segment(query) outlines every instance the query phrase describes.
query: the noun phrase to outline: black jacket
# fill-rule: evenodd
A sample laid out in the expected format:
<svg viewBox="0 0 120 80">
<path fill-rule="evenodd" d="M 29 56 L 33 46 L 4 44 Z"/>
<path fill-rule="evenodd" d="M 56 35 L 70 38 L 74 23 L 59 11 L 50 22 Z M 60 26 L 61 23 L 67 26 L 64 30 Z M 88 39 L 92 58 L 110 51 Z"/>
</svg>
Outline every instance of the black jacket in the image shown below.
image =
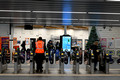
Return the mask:
<svg viewBox="0 0 120 80">
<path fill-rule="evenodd" d="M 91 49 L 93 50 L 94 57 L 95 61 L 98 61 L 98 57 L 100 53 L 101 52 L 97 52 L 98 48 L 98 46 L 96 45 L 92 45 Z"/>
<path fill-rule="evenodd" d="M 58 41 L 56 44 L 56 49 L 59 49 L 60 51 L 60 43 Z"/>
<path fill-rule="evenodd" d="M 53 47 L 53 43 L 49 43 L 49 41 L 47 45 L 48 50 L 49 50 L 53 49 L 54 45 Z"/>
<path fill-rule="evenodd" d="M 26 49 L 25 44 L 26 46 L 25 41 L 23 41 L 22 45 L 21 43 L 22 50 L 26 51 Z"/>
</svg>

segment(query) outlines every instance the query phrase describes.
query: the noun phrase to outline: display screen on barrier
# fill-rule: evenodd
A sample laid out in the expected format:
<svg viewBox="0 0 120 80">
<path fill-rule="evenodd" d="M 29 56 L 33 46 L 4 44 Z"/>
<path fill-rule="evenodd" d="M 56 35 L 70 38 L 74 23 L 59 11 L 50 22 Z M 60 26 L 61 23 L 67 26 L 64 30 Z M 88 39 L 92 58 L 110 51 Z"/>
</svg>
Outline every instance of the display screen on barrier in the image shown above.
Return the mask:
<svg viewBox="0 0 120 80">
<path fill-rule="evenodd" d="M 120 50 L 118 50 L 117 53 L 118 56 L 120 56 Z"/>
<path fill-rule="evenodd" d="M 113 50 L 107 50 L 107 53 L 110 55 L 115 55 L 115 51 Z"/>
<path fill-rule="evenodd" d="M 64 52 L 67 48 L 67 51 L 70 51 L 71 49 L 71 37 L 69 36 L 63 36 L 62 39 L 62 47 Z"/>
</svg>

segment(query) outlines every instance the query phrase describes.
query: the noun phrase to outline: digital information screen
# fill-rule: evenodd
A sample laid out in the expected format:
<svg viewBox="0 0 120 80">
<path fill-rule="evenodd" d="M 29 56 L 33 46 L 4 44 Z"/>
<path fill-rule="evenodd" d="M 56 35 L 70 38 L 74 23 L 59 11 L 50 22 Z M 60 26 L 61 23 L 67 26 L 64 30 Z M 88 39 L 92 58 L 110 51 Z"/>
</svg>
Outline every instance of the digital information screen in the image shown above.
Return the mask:
<svg viewBox="0 0 120 80">
<path fill-rule="evenodd" d="M 63 36 L 62 39 L 62 47 L 64 52 L 67 48 L 67 51 L 70 51 L 71 49 L 71 37 L 69 36 Z"/>
</svg>

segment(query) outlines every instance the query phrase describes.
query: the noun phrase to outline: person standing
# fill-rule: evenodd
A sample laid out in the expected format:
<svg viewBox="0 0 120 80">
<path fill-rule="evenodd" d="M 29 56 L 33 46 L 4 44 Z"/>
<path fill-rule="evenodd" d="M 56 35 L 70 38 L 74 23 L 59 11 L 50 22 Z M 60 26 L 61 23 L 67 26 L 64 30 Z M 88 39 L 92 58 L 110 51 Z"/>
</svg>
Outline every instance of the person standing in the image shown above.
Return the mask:
<svg viewBox="0 0 120 80">
<path fill-rule="evenodd" d="M 42 66 L 44 58 L 44 42 L 42 41 L 42 37 L 39 37 L 36 43 L 36 51 L 35 49 L 36 56 L 36 60 L 37 68 L 36 72 L 43 72 L 42 68 L 44 68 Z"/>
<path fill-rule="evenodd" d="M 54 44 L 53 46 L 53 41 L 51 40 L 50 39 L 47 45 L 48 51 L 50 56 L 50 52 L 52 48 L 53 50 Z"/>
<path fill-rule="evenodd" d="M 97 68 L 98 58 L 98 57 L 100 53 L 98 49 L 98 41 L 95 41 L 92 46 L 92 48 L 94 56 L 94 68 L 95 72 L 97 69 L 96 66 Z"/>
<path fill-rule="evenodd" d="M 58 41 L 56 44 L 56 51 L 58 49 L 60 52 L 60 43 Z"/>
<path fill-rule="evenodd" d="M 26 49 L 25 44 L 26 46 L 25 41 L 23 41 L 22 45 L 21 43 L 22 50 L 26 51 Z"/>
</svg>

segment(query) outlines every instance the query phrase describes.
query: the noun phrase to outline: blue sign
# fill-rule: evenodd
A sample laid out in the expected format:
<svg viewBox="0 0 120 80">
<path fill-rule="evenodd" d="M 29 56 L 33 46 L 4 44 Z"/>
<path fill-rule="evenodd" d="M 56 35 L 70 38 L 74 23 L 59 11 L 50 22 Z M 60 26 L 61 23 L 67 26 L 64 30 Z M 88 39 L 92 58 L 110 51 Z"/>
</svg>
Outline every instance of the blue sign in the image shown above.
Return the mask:
<svg viewBox="0 0 120 80">
<path fill-rule="evenodd" d="M 72 22 L 70 19 L 72 18 L 72 14 L 70 13 L 63 13 L 62 15 L 63 21 L 62 19 L 63 25 L 71 25 L 71 21 Z M 68 1 L 70 1 L 72 0 L 65 0 L 63 1 L 67 1 L 67 2 L 63 3 L 63 12 L 71 12 L 72 10 L 71 2 Z M 70 20 L 65 20 L 65 19 L 69 19 Z"/>
</svg>

